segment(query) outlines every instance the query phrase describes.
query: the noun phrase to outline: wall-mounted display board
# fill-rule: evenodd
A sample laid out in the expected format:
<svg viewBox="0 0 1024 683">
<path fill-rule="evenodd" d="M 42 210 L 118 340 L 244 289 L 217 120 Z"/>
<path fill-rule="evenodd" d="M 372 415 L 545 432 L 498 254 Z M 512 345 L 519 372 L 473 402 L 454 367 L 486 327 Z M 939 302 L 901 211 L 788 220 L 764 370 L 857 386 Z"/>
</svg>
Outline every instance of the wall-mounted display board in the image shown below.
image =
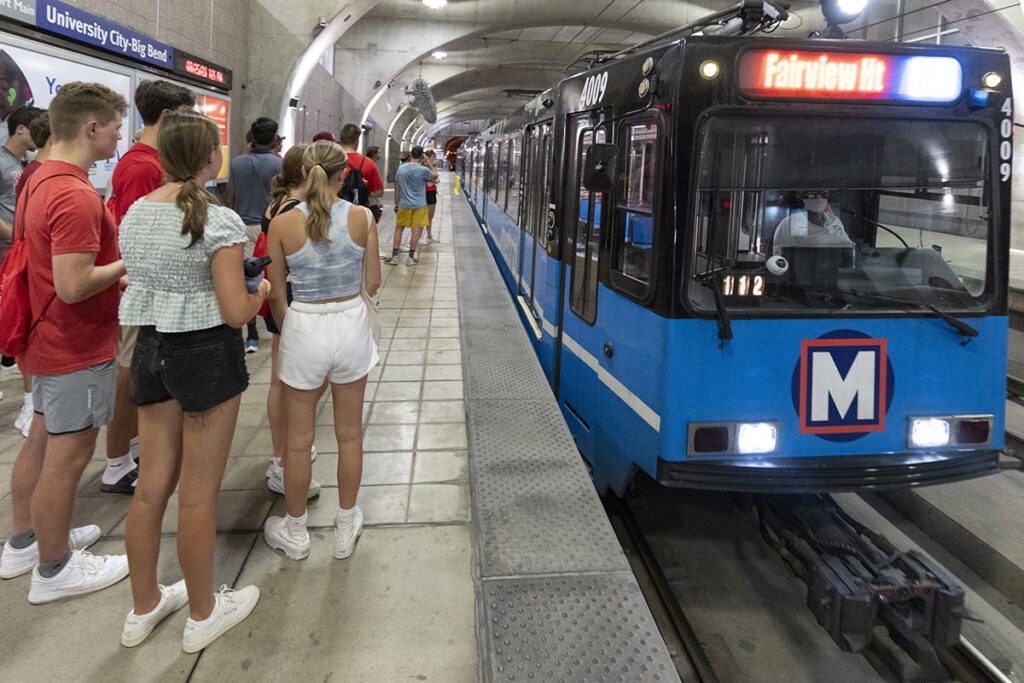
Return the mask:
<svg viewBox="0 0 1024 683">
<path fill-rule="evenodd" d="M 133 93 L 140 82 L 157 78 L 176 81 L 197 93 L 197 108 L 215 121 L 221 131 L 225 162 L 218 179 L 222 180 L 227 178 L 227 153 L 230 143 L 230 98 L 219 92 L 215 93 L 188 82 L 181 82 L 169 74 L 165 76 L 81 54 L 53 45 L 10 35 L 0 35 L 0 145 L 8 136 L 6 120 L 13 110 L 25 105 L 47 108 L 54 95 L 65 82 L 82 81 L 101 83 L 121 94 L 128 104 L 128 114 L 124 120 L 116 156 L 97 163 L 90 170 L 90 178 L 94 186 L 104 193 L 118 160 L 131 147 L 133 134 L 143 126 L 134 107 Z M 0 9 L 5 3 L 0 0 Z"/>
</svg>

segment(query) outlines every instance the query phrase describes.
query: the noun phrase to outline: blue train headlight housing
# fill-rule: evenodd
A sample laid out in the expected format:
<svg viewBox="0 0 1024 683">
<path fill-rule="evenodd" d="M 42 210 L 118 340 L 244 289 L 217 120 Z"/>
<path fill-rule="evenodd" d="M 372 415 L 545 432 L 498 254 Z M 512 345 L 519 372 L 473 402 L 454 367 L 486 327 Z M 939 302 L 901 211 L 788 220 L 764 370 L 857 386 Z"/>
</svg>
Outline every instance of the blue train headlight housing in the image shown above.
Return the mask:
<svg viewBox="0 0 1024 683">
<path fill-rule="evenodd" d="M 947 446 L 958 447 L 970 446 L 974 447 L 990 445 L 992 441 L 994 416 L 990 414 L 967 414 L 963 415 L 952 415 L 908 417 L 907 442 L 909 448 L 934 448 Z"/>
<path fill-rule="evenodd" d="M 940 447 L 948 444 L 950 437 L 950 424 L 948 420 L 937 418 L 910 418 L 909 443 L 910 447 Z"/>
<path fill-rule="evenodd" d="M 778 440 L 778 430 L 774 424 L 762 422 L 760 423 L 741 423 L 737 426 L 736 441 L 736 449 L 738 453 L 745 454 L 768 453 L 776 451 Z"/>
</svg>

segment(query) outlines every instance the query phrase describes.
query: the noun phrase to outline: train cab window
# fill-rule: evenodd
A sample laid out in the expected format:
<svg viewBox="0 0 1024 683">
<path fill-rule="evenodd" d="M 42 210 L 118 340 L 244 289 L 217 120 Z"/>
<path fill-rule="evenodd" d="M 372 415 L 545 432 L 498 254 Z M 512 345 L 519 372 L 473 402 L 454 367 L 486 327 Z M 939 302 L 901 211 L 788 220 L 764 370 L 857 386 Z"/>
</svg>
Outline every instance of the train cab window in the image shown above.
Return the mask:
<svg viewBox="0 0 1024 683">
<path fill-rule="evenodd" d="M 827 117 L 818 118 L 721 116 L 709 119 L 701 132 L 697 190 L 692 217 L 695 239 L 687 296 L 694 307 L 711 313 L 720 297 L 728 308 L 751 313 L 785 310 L 906 311 L 932 306 L 950 312 L 982 312 L 995 301 L 994 276 L 999 204 L 993 200 L 992 156 L 994 143 L 985 127 L 967 121 L 905 120 Z"/>
<path fill-rule="evenodd" d="M 625 277 L 613 277 L 613 283 L 637 297 L 647 293 L 651 275 L 654 222 L 658 129 L 657 119 L 651 118 L 639 121 L 629 121 L 621 129 L 619 185 L 617 190 L 611 241 L 612 242 L 611 267 L 613 273 Z"/>
<path fill-rule="evenodd" d="M 606 142 L 606 131 L 602 128 L 592 129 L 587 127 L 580 134 L 576 163 L 578 199 L 575 225 L 573 267 L 570 300 L 572 310 L 584 320 L 592 324 L 596 320 L 599 246 L 604 193 L 590 191 L 584 186 L 582 176 L 579 170 L 583 168 L 586 153 L 593 144 L 601 144 Z"/>
</svg>

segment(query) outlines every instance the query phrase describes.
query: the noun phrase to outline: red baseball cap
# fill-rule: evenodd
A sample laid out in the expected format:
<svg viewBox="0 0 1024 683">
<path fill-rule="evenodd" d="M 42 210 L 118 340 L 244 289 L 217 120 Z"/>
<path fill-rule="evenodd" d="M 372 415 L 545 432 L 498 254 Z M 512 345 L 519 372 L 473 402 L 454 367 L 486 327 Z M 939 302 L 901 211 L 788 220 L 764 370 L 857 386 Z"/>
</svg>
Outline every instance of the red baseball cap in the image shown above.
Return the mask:
<svg viewBox="0 0 1024 683">
<path fill-rule="evenodd" d="M 314 136 L 312 140 L 314 142 L 322 140 L 335 141 L 335 138 L 331 132 L 325 131 L 321 131 Z"/>
</svg>

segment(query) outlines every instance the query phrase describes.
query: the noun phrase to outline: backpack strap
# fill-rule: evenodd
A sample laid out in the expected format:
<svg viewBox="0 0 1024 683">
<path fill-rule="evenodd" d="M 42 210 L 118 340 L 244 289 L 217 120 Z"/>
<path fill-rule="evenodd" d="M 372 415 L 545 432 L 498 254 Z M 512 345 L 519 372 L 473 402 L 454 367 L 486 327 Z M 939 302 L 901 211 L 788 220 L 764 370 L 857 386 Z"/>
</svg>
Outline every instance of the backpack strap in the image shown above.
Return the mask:
<svg viewBox="0 0 1024 683">
<path fill-rule="evenodd" d="M 24 193 L 25 198 L 20 211 L 16 213 L 16 217 L 20 219 L 21 233 L 20 237 L 15 236 L 15 239 L 25 239 L 25 210 L 31 196 L 43 183 L 54 178 L 65 176 L 74 177 L 92 187 L 89 182 L 72 173 L 61 173 L 45 177 L 38 182 L 29 192 L 28 187 Z M 43 310 L 30 327 L 26 335 L 26 341 L 40 322 L 56 296 L 56 292 L 54 291 Z M 97 193 L 97 198 L 100 199 L 101 207 L 105 206 L 101 197 Z"/>
</svg>

